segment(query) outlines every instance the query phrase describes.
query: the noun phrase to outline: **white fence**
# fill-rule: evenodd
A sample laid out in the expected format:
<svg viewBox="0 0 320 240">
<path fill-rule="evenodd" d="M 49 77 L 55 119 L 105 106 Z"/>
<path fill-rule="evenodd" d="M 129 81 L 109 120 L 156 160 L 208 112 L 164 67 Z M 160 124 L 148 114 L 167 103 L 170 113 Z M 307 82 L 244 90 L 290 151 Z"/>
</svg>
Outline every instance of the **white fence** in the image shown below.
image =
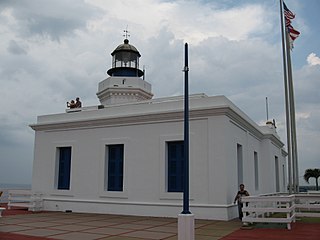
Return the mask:
<svg viewBox="0 0 320 240">
<path fill-rule="evenodd" d="M 244 216 L 242 220 L 245 223 L 257 223 L 261 222 L 266 223 L 286 223 L 289 230 L 291 229 L 291 223 L 296 221 L 296 217 L 320 217 L 320 194 L 303 194 L 287 195 L 251 196 L 245 197 L 241 200 L 245 203 L 243 209 Z"/>
<path fill-rule="evenodd" d="M 310 193 L 306 194 L 300 194 L 296 195 L 296 199 L 295 203 L 296 209 L 296 216 L 299 217 L 320 217 L 320 193 Z"/>
<path fill-rule="evenodd" d="M 42 203 L 41 194 L 37 193 L 34 193 L 30 190 L 9 190 L 8 193 L 8 209 L 12 209 L 14 207 L 19 207 L 28 208 L 29 211 L 41 211 L 42 209 Z"/>
</svg>

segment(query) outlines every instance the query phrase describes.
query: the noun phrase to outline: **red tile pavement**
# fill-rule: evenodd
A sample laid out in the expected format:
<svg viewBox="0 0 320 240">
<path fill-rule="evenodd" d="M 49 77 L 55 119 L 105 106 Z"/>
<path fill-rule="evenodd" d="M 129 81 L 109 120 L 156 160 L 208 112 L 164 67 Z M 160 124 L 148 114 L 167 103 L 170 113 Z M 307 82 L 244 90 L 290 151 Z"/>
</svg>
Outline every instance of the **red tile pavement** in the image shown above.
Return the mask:
<svg viewBox="0 0 320 240">
<path fill-rule="evenodd" d="M 14 215 L 27 214 L 33 214 L 33 212 L 29 211 L 27 210 L 29 209 L 23 208 L 17 208 L 8 210 L 7 204 L 6 203 L 2 203 L 1 202 L 0 207 L 3 207 L 7 209 L 2 212 L 2 216 Z M 1 238 L 0 240 L 2 240 Z"/>
<path fill-rule="evenodd" d="M 320 224 L 302 223 L 293 224 L 292 230 L 282 229 L 260 229 L 244 230 L 240 229 L 224 237 L 220 240 L 258 240 L 256 239 L 263 240 L 320 240 Z M 3 240 L 47 240 L 51 238 L 36 237 L 32 236 L 26 236 L 18 234 L 8 233 L 1 233 L 0 239 Z"/>
<path fill-rule="evenodd" d="M 10 233 L 6 233 L 2 232 L 0 234 L 0 240 L 40 240 L 48 240 L 48 238 L 37 237 L 31 236 L 22 235 Z M 10 209 L 9 211 L 7 208 L 7 204 L 5 203 L 1 203 L 0 206 L 6 208 L 6 210 L 2 212 L 2 216 L 16 215 L 27 214 L 34 214 L 33 212 L 26 210 L 28 209 L 22 208 Z"/>
<path fill-rule="evenodd" d="M 48 238 L 38 237 L 33 236 L 29 236 L 17 234 L 9 233 L 5 233 L 1 232 L 0 235 L 0 240 L 32 240 L 30 239 L 35 240 L 49 240 Z"/>
<path fill-rule="evenodd" d="M 237 230 L 226 236 L 221 238 L 221 240 L 257 240 L 255 239 L 264 240 L 320 240 L 320 223 L 301 223 L 297 222 L 292 224 L 292 230 L 283 229 L 261 228 L 245 229 L 241 229 Z M 28 236 L 19 234 L 0 232 L 0 240 L 47 240 L 51 238 L 45 237 L 47 238 L 42 237 Z M 34 214 L 24 209 L 15 209 L 11 210 L 6 210 L 3 212 L 3 216 L 9 215 L 26 214 Z M 7 206 L 5 204 L 1 204 L 2 208 Z"/>
<path fill-rule="evenodd" d="M 301 223 L 297 222 L 292 224 L 292 229 L 290 230 L 285 229 L 257 228 L 246 230 L 240 229 L 222 238 L 222 240 L 257 240 L 255 239 L 264 240 L 320 240 L 320 223 Z"/>
</svg>

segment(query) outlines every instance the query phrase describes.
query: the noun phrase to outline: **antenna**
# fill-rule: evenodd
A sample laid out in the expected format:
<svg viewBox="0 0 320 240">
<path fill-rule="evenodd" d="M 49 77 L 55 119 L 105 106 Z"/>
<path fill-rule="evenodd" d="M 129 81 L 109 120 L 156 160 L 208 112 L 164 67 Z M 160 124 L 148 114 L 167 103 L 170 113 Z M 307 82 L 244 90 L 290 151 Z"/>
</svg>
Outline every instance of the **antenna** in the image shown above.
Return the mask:
<svg viewBox="0 0 320 240">
<path fill-rule="evenodd" d="M 145 76 L 146 70 L 145 65 L 143 65 L 143 74 L 144 72 L 143 76 L 143 80 L 145 80 Z"/>
<path fill-rule="evenodd" d="M 125 39 L 129 39 L 127 38 L 131 36 L 130 35 L 128 29 L 128 25 L 127 25 L 125 30 L 123 30 L 124 34 L 123 33 L 123 37 L 125 37 Z"/>
<path fill-rule="evenodd" d="M 266 97 L 266 112 L 267 120 L 266 118 L 267 122 L 269 118 L 268 107 L 268 97 Z"/>
</svg>

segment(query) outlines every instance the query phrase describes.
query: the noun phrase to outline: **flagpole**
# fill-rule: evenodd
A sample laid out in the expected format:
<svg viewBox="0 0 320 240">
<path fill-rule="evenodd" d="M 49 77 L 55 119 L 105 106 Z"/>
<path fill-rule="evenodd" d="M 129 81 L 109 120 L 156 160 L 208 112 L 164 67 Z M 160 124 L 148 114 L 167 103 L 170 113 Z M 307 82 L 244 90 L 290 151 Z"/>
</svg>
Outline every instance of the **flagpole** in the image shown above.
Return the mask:
<svg viewBox="0 0 320 240">
<path fill-rule="evenodd" d="M 293 135 L 294 131 L 293 127 L 294 119 L 294 113 L 293 100 L 294 102 L 293 96 L 292 75 L 291 59 L 290 54 L 290 45 L 289 34 L 287 30 L 285 31 L 286 43 L 286 50 L 287 56 L 286 54 L 287 68 L 287 73 L 288 79 L 287 77 L 288 90 L 289 104 L 290 124 L 290 130 L 289 128 L 290 134 L 291 149 L 292 165 L 292 172 L 293 188 L 293 192 L 296 193 L 296 162 L 294 142 L 294 137 Z"/>
<path fill-rule="evenodd" d="M 297 193 L 299 192 L 299 186 L 298 165 L 297 147 L 296 128 L 295 111 L 294 90 L 293 83 L 292 70 L 291 57 L 290 50 L 289 35 L 288 31 L 286 31 L 287 51 L 287 55 L 288 77 L 288 82 L 290 113 L 291 129 L 291 138 L 292 150 L 293 182 L 294 192 Z"/>
<path fill-rule="evenodd" d="M 280 0 L 280 6 L 281 26 L 282 39 L 283 59 L 284 79 L 285 97 L 286 117 L 287 138 L 288 161 L 288 176 L 289 194 L 293 193 L 292 192 L 292 164 L 291 166 L 292 160 L 291 139 L 291 127 L 290 120 L 289 103 L 288 88 L 287 65 L 286 52 L 286 48 L 285 31 L 284 26 L 283 5 L 283 0 Z"/>
</svg>

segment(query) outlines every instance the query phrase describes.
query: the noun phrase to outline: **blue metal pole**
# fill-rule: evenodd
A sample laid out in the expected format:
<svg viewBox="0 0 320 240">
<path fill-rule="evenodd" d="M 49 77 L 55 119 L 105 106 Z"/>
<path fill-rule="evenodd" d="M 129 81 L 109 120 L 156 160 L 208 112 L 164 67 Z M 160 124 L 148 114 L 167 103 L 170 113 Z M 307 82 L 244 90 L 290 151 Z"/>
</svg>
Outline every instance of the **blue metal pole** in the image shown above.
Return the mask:
<svg viewBox="0 0 320 240">
<path fill-rule="evenodd" d="M 189 210 L 189 100 L 188 79 L 188 73 L 189 69 L 188 64 L 188 45 L 189 44 L 185 43 L 185 65 L 184 69 L 185 75 L 185 81 L 184 112 L 184 152 L 185 168 L 184 179 L 183 206 L 183 210 L 182 214 L 192 214 Z"/>
</svg>

